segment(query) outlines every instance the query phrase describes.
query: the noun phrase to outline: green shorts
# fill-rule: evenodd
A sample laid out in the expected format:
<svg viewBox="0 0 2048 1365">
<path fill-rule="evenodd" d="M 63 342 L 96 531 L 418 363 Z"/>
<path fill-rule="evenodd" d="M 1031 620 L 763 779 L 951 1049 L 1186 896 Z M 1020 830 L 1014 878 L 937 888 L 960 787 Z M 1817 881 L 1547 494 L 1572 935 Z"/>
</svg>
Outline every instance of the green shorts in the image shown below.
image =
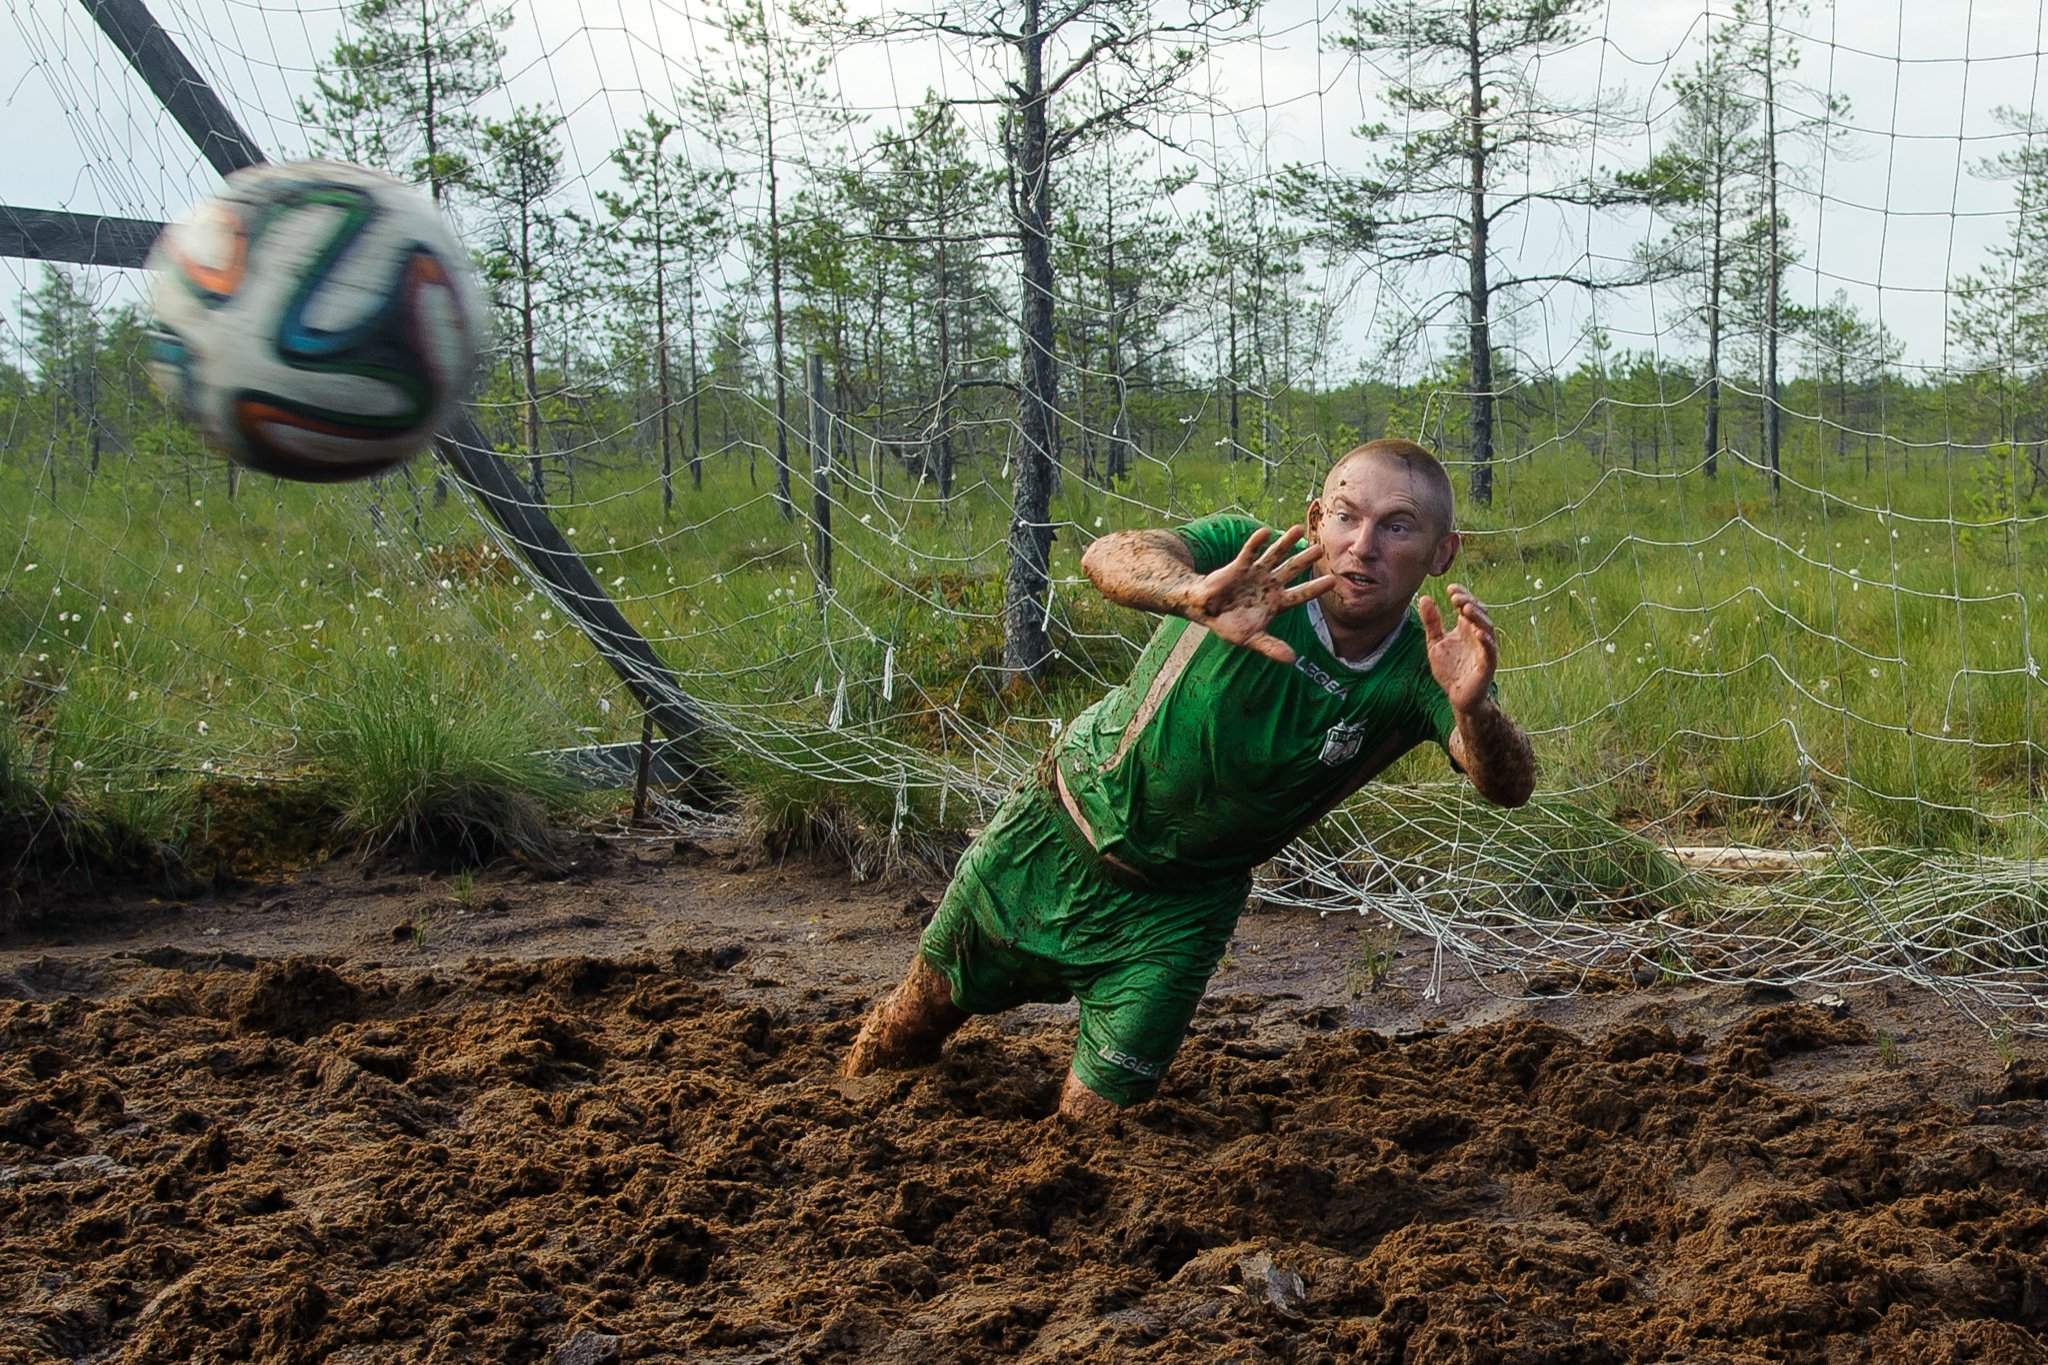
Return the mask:
<svg viewBox="0 0 2048 1365">
<path fill-rule="evenodd" d="M 1146 889 L 1111 881 L 1052 791 L 1035 782 L 1010 797 L 962 857 L 949 887 L 920 943 L 922 955 L 948 982 L 954 1004 L 970 1014 L 994 1013 L 1028 1002 L 1079 1001 L 1079 1036 L 1072 1067 L 1088 1089 L 1122 1106 L 1154 1094 L 1231 936 L 1251 883 L 1246 874 L 1170 890 Z"/>
</svg>

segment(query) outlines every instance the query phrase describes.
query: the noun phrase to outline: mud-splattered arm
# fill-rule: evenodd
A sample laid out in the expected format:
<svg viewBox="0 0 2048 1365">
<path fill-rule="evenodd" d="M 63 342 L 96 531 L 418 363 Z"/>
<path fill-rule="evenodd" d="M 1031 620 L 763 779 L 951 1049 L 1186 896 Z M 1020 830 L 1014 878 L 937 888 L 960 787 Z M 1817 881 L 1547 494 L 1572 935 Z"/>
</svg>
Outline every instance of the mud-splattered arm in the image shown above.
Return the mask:
<svg viewBox="0 0 2048 1365">
<path fill-rule="evenodd" d="M 1448 748 L 1477 791 L 1492 803 L 1508 808 L 1525 804 L 1533 793 L 1535 782 L 1535 761 L 1532 747 L 1524 731 L 1489 697 L 1468 710 L 1454 710 L 1456 726 Z"/>
</svg>

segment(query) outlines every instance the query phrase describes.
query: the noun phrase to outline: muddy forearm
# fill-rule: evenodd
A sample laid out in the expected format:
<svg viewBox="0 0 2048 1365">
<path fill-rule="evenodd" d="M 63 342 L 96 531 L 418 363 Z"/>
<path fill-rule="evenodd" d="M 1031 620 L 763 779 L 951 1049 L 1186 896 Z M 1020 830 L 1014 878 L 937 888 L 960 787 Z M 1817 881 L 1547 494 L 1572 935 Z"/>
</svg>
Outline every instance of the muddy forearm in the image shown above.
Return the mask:
<svg viewBox="0 0 2048 1365">
<path fill-rule="evenodd" d="M 1092 542 L 1082 556 L 1081 568 L 1106 599 L 1127 607 L 1159 614 L 1186 615 L 1193 588 L 1205 578 L 1194 566 L 1191 555 L 1179 536 L 1169 531 L 1145 530 L 1110 533 Z"/>
<path fill-rule="evenodd" d="M 1529 801 L 1535 785 L 1535 760 L 1529 740 L 1517 725 L 1489 698 L 1470 710 L 1456 714 L 1459 760 L 1473 786 L 1489 801 L 1505 807 L 1517 807 Z"/>
</svg>

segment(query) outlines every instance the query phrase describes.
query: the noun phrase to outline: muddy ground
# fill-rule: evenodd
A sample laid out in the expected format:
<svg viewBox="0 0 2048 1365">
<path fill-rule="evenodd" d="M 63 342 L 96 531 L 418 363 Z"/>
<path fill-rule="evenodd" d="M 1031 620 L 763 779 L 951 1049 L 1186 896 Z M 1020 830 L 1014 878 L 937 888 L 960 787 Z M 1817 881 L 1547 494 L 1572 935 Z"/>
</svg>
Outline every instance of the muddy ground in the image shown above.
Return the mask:
<svg viewBox="0 0 2048 1365">
<path fill-rule="evenodd" d="M 349 862 L 209 900 L 167 905 L 112 894 L 64 903 L 0 941 L 0 1361 L 1052 1361 L 2048 1361 L 2048 1062 L 2034 1045 L 2003 1048 L 1926 998 L 1872 989 L 1836 1008 L 1786 996 L 1600 979 L 1569 999 L 1505 1000 L 1498 982 L 1455 975 L 1443 1001 L 1423 999 L 1427 945 L 1402 944 L 1380 989 L 1357 996 L 1363 921 L 1251 912 L 1159 1100 L 1092 1134 L 1046 1120 L 1073 1036 L 1071 1011 L 1045 1007 L 970 1025 L 935 1068 L 848 1085 L 834 1071 L 861 1007 L 900 970 L 937 887 L 854 883 L 823 869 L 757 866 L 732 846 L 615 848 L 563 882 L 502 872 L 471 883 Z"/>
</svg>

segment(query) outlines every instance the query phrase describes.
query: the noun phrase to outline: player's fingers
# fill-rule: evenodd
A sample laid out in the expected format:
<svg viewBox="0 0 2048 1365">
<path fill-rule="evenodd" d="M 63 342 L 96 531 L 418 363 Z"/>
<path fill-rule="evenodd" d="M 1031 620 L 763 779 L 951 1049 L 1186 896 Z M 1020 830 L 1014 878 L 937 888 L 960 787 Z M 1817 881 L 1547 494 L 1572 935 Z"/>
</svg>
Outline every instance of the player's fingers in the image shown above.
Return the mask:
<svg viewBox="0 0 2048 1365">
<path fill-rule="evenodd" d="M 1434 598 L 1425 594 L 1419 598 L 1418 609 L 1427 641 L 1433 644 L 1444 636 L 1440 610 Z"/>
<path fill-rule="evenodd" d="M 1291 527 L 1269 544 L 1259 558 L 1259 562 L 1270 569 L 1284 558 L 1295 543 L 1302 537 L 1305 528 L 1298 524 Z"/>
<path fill-rule="evenodd" d="M 1465 619 L 1473 621 L 1476 625 L 1488 630 L 1494 628 L 1487 610 L 1475 600 L 1469 598 L 1460 605 L 1460 614 Z"/>
<path fill-rule="evenodd" d="M 1236 562 L 1240 564 L 1250 564 L 1273 533 L 1271 528 L 1261 526 L 1250 535 L 1236 557 Z"/>
<path fill-rule="evenodd" d="M 1268 633 L 1263 633 L 1248 642 L 1248 647 L 1281 664 L 1291 666 L 1296 660 L 1297 656 L 1295 651 L 1283 641 Z"/>
<path fill-rule="evenodd" d="M 1295 575 L 1303 571 L 1312 563 L 1323 555 L 1324 551 L 1320 543 L 1310 545 L 1294 554 L 1281 565 L 1277 574 L 1284 579 L 1290 579 Z"/>
<path fill-rule="evenodd" d="M 1337 581 L 1337 576 L 1333 574 L 1321 576 L 1287 590 L 1281 595 L 1282 609 L 1297 606 L 1330 590 Z"/>
</svg>

